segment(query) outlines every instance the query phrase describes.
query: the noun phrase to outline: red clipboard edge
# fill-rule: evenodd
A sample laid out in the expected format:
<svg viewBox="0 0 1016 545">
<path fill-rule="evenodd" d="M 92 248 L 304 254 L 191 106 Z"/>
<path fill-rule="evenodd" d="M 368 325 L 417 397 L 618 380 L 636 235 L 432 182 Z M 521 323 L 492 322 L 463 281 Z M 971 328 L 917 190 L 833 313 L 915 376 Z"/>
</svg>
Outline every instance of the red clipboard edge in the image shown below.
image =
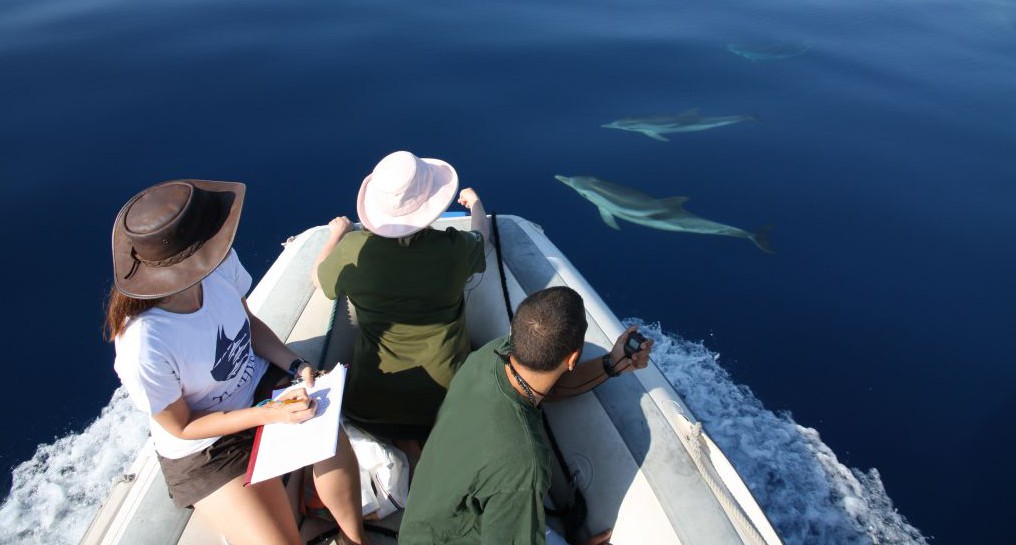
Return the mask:
<svg viewBox="0 0 1016 545">
<path fill-rule="evenodd" d="M 245 487 L 250 485 L 252 475 L 255 465 L 259 448 L 262 432 L 264 427 L 263 425 L 258 427 L 255 436 L 249 460 L 244 482 Z"/>
</svg>

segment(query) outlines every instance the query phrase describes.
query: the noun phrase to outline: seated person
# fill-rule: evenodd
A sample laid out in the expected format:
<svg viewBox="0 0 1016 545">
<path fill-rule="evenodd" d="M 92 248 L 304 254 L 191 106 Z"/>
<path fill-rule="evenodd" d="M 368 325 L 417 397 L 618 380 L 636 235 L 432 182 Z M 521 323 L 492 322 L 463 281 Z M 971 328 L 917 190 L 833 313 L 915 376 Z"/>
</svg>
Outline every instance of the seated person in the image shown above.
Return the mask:
<svg viewBox="0 0 1016 545">
<path fill-rule="evenodd" d="M 322 249 L 312 273 L 314 283 L 331 299 L 347 295 L 359 321 L 360 335 L 356 341 L 343 402 L 343 415 L 357 426 L 380 437 L 393 440 L 414 462 L 429 432 L 453 374 L 469 354 L 470 346 L 465 323 L 463 290 L 470 275 L 485 270 L 484 241 L 488 234 L 488 220 L 476 192 L 467 188 L 459 192 L 459 202 L 471 211 L 471 231 L 436 230 L 429 227 L 449 207 L 458 190 L 458 176 L 452 165 L 437 159 L 422 159 L 404 150 L 385 156 L 362 183 L 356 207 L 363 230 L 354 232 L 348 218 L 340 217 L 330 221 L 331 235 Z"/>
<path fill-rule="evenodd" d="M 115 283 L 108 299 L 106 333 L 116 348 L 115 369 L 134 404 L 150 416 L 151 433 L 169 493 L 176 507 L 191 507 L 234 544 L 302 544 L 281 477 L 245 486 L 244 479 L 253 445 L 255 428 L 266 423 L 306 421 L 315 415 L 314 403 L 302 388 L 286 395 L 295 403 L 254 406 L 282 379 L 299 376 L 312 385 L 315 369 L 289 348 L 247 308 L 245 296 L 253 281 L 231 247 L 245 195 L 244 184 L 185 179 L 158 184 L 139 193 L 121 209 L 112 231 Z M 357 460 L 345 433 L 340 433 L 337 456 L 313 465 L 314 482 L 323 501 L 350 543 L 364 543 Z"/>
<path fill-rule="evenodd" d="M 399 545 L 506 543 L 544 544 L 546 528 L 543 499 L 551 483 L 551 450 L 544 433 L 540 403 L 547 397 L 577 395 L 620 373 L 647 367 L 652 340 L 643 342 L 630 359 L 622 348 L 635 326 L 620 335 L 609 354 L 579 363 L 587 325 L 582 298 L 569 287 L 552 287 L 533 293 L 520 304 L 513 319 L 510 337 L 495 339 L 470 355 L 453 380 L 414 475 L 400 531 Z M 607 544 L 611 531 L 607 530 L 587 540 L 587 544 Z"/>
</svg>

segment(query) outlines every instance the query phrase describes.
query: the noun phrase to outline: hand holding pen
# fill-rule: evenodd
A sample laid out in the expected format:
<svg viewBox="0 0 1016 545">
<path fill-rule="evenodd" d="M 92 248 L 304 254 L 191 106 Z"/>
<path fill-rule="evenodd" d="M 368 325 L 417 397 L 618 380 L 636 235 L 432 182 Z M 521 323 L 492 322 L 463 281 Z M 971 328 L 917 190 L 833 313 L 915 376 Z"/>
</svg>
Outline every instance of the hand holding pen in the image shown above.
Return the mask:
<svg viewBox="0 0 1016 545">
<path fill-rule="evenodd" d="M 304 388 L 296 388 L 281 395 L 278 399 L 261 401 L 257 406 L 266 409 L 267 423 L 275 423 L 279 422 L 290 423 L 299 423 L 313 418 L 316 413 L 316 403 L 314 399 L 309 397 Z"/>
</svg>

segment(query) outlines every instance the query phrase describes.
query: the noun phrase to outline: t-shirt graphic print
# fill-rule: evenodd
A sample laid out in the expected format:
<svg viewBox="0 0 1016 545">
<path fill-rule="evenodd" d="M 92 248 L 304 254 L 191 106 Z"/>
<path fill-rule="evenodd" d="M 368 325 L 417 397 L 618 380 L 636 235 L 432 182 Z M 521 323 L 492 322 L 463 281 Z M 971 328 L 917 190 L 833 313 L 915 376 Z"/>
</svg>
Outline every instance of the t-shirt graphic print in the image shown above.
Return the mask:
<svg viewBox="0 0 1016 545">
<path fill-rule="evenodd" d="M 242 327 L 232 340 L 225 332 L 224 327 L 220 325 L 216 342 L 215 363 L 211 371 L 212 376 L 219 382 L 233 379 L 249 362 L 251 350 L 250 322 L 245 320 Z"/>
</svg>

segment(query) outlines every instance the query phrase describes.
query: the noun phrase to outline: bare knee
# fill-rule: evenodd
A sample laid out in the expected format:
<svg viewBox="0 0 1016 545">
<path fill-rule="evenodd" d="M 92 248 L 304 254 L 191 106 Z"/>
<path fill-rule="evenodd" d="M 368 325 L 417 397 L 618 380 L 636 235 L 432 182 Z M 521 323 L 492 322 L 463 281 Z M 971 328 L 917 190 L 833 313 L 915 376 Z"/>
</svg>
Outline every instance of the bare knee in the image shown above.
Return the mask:
<svg viewBox="0 0 1016 545">
<path fill-rule="evenodd" d="M 207 520 L 215 530 L 222 533 L 233 545 L 256 544 L 273 544 L 297 545 L 301 543 L 296 523 L 293 518 L 283 486 L 278 478 L 247 487 L 243 487 L 243 476 L 239 476 L 194 505 L 196 512 Z"/>
</svg>

